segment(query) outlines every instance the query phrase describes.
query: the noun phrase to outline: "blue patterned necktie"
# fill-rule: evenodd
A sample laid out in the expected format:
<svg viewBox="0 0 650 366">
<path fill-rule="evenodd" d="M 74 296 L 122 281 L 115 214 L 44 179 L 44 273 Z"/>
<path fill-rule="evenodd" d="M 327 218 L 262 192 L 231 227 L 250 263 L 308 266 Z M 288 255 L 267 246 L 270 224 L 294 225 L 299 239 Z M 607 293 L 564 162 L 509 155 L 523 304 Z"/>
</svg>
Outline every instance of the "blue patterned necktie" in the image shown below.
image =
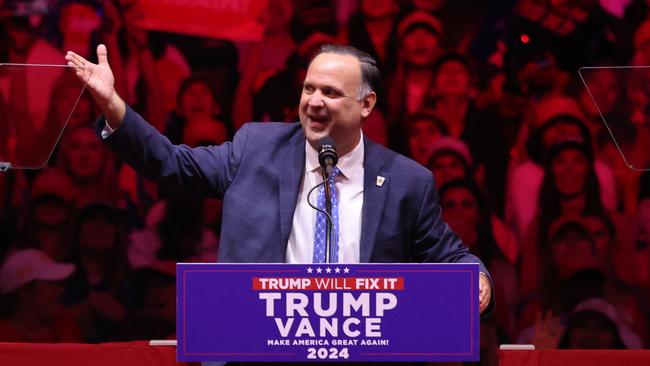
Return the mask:
<svg viewBox="0 0 650 366">
<path fill-rule="evenodd" d="M 337 193 L 334 186 L 334 180 L 339 171 L 338 167 L 334 167 L 331 176 L 326 183 L 330 187 L 332 206 L 331 214 L 332 220 L 330 262 L 334 263 L 338 262 L 338 247 L 339 229 L 338 210 Z M 313 263 L 325 263 L 326 254 L 326 228 L 327 218 L 324 213 L 317 211 L 316 216 L 315 235 L 314 246 Z M 323 184 L 318 190 L 317 201 L 317 205 L 318 209 L 326 211 L 325 188 Z"/>
</svg>

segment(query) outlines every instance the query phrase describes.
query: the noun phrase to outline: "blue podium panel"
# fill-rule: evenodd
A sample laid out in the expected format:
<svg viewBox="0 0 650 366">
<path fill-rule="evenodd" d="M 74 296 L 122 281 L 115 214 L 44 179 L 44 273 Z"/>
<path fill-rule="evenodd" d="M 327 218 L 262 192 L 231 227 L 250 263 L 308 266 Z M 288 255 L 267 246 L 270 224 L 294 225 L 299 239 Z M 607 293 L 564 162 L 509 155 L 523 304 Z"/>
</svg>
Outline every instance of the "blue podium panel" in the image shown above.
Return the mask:
<svg viewBox="0 0 650 366">
<path fill-rule="evenodd" d="M 177 264 L 177 332 L 179 361 L 275 361 L 280 362 L 303 361 L 346 361 L 383 362 L 406 361 L 479 361 L 478 264 Z"/>
</svg>

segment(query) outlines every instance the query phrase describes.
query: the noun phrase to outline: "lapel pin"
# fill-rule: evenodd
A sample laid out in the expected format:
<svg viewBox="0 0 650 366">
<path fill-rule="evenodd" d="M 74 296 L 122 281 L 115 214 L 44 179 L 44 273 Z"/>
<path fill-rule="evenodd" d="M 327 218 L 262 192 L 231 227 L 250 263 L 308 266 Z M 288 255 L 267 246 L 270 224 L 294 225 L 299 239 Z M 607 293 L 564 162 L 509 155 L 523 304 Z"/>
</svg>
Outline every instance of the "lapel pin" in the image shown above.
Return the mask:
<svg viewBox="0 0 650 366">
<path fill-rule="evenodd" d="M 383 186 L 384 182 L 385 182 L 386 178 L 382 176 L 377 176 L 376 181 L 376 185 L 379 187 Z"/>
</svg>

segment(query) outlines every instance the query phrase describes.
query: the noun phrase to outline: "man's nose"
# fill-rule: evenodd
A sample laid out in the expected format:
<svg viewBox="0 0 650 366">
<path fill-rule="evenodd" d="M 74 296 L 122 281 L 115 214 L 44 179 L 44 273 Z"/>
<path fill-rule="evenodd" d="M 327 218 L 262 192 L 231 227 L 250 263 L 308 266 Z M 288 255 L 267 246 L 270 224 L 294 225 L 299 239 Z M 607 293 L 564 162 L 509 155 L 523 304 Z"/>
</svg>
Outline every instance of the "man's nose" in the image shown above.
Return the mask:
<svg viewBox="0 0 650 366">
<path fill-rule="evenodd" d="M 322 107 L 326 106 L 325 105 L 324 99 L 320 91 L 315 91 L 310 97 L 308 104 L 311 107 L 317 108 Z"/>
</svg>

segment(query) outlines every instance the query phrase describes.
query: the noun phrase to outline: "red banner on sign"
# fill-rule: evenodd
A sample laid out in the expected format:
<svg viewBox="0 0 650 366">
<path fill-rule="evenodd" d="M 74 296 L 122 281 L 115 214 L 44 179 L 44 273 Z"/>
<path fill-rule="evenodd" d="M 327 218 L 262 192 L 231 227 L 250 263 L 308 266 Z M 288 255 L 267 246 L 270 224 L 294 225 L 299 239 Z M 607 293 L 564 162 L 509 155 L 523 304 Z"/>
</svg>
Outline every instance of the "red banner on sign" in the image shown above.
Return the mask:
<svg viewBox="0 0 650 366">
<path fill-rule="evenodd" d="M 392 278 L 384 277 L 267 277 L 269 278 L 253 277 L 252 290 L 378 290 L 404 290 L 404 277 L 399 277 Z"/>
<path fill-rule="evenodd" d="M 253 41 L 262 39 L 264 28 L 258 21 L 261 14 L 266 8 L 266 0 L 138 0 L 144 17 L 139 24 L 146 29 L 156 30 L 240 41 L 245 40 Z"/>
</svg>

